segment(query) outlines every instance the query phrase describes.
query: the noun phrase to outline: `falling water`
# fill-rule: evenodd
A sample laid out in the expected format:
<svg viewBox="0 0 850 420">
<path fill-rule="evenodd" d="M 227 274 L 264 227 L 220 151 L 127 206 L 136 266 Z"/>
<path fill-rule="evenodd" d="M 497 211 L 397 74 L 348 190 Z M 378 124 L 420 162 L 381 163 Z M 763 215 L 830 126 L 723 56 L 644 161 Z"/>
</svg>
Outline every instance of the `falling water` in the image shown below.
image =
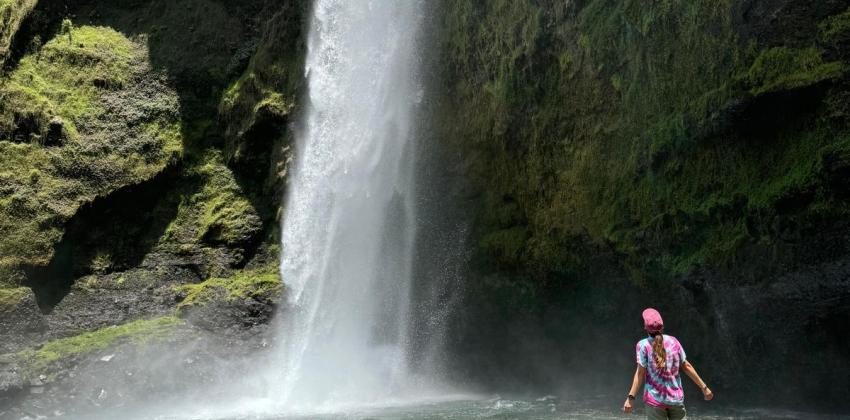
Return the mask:
<svg viewBox="0 0 850 420">
<path fill-rule="evenodd" d="M 408 363 L 408 330 L 416 214 L 413 183 L 415 111 L 423 93 L 417 78 L 417 39 L 422 17 L 420 1 L 317 0 L 314 7 L 306 64 L 309 101 L 299 142 L 298 166 L 291 181 L 283 226 L 281 274 L 286 286 L 289 310 L 284 314 L 280 333 L 283 342 L 280 362 L 279 401 L 287 407 L 320 407 L 375 403 L 397 397 L 412 386 Z"/>
</svg>

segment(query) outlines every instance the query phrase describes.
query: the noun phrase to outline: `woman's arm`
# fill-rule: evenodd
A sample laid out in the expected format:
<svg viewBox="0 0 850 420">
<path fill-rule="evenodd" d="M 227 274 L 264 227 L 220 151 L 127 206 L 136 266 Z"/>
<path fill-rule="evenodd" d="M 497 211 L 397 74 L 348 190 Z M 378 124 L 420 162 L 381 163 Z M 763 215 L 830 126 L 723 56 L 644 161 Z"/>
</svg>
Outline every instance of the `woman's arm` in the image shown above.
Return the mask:
<svg viewBox="0 0 850 420">
<path fill-rule="evenodd" d="M 696 371 L 694 367 L 689 361 L 685 361 L 682 367 L 684 371 L 702 391 L 704 395 L 705 400 L 709 401 L 713 399 L 713 392 L 709 389 L 705 383 L 700 377 Z"/>
<path fill-rule="evenodd" d="M 645 368 L 639 365 L 638 365 L 634 375 L 632 385 L 629 392 L 628 396 L 636 396 L 645 375 Z M 633 409 L 632 399 L 627 397 L 623 407 L 624 412 L 631 413 Z"/>
</svg>

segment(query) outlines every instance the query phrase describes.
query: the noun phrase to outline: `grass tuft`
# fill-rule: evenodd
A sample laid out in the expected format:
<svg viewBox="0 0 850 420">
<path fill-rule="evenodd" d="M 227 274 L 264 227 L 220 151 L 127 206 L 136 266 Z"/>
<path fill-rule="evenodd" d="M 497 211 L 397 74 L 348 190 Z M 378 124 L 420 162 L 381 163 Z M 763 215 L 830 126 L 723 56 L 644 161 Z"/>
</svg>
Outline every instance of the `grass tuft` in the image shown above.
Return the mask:
<svg viewBox="0 0 850 420">
<path fill-rule="evenodd" d="M 279 295 L 282 289 L 282 283 L 278 272 L 274 270 L 248 270 L 239 272 L 228 278 L 211 278 L 202 283 L 179 286 L 176 291 L 185 297 L 177 307 L 181 309 L 204 305 L 216 301 L 229 301 L 245 299 L 254 299 L 273 300 Z"/>
</svg>

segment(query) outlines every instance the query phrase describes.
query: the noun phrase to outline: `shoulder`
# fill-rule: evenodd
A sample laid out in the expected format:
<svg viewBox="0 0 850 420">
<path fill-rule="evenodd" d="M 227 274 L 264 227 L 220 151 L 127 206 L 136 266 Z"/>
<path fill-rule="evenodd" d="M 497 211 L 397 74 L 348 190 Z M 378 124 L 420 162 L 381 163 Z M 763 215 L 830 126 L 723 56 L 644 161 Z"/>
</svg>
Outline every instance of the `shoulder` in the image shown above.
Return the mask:
<svg viewBox="0 0 850 420">
<path fill-rule="evenodd" d="M 682 347 L 681 344 L 677 338 L 673 336 L 669 335 L 665 335 L 665 341 L 669 343 L 672 347 L 677 348 L 677 349 Z"/>
<path fill-rule="evenodd" d="M 648 338 L 643 338 L 645 339 L 642 339 L 637 342 L 635 347 L 639 350 L 651 345 Z"/>
</svg>

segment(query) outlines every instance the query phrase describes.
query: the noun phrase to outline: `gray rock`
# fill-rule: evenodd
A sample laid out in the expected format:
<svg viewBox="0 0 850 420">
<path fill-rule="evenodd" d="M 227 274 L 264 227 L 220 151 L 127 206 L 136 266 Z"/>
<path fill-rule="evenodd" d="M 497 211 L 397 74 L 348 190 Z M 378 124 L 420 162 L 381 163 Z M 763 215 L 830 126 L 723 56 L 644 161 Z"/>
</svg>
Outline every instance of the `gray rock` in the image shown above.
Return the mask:
<svg viewBox="0 0 850 420">
<path fill-rule="evenodd" d="M 156 267 L 145 267 L 133 269 L 123 272 L 88 276 L 77 280 L 71 290 L 46 318 L 50 328 L 50 338 L 56 338 L 70 336 L 86 331 L 124 323 L 141 318 L 147 318 L 172 314 L 175 303 L 173 285 L 198 282 L 199 278 L 192 269 L 174 264 L 164 265 Z"/>
<path fill-rule="evenodd" d="M 226 334 L 238 334 L 242 331 L 253 329 L 258 327 L 263 328 L 269 323 L 273 315 L 274 310 L 273 303 L 248 298 L 229 301 L 224 299 L 185 309 L 183 317 L 192 324 L 208 331 Z"/>
<path fill-rule="evenodd" d="M 27 288 L 15 289 L 22 294 L 21 298 L 0 303 L 0 354 L 18 351 L 37 342 L 46 329 L 47 324 L 37 304 L 33 292 Z"/>
</svg>

